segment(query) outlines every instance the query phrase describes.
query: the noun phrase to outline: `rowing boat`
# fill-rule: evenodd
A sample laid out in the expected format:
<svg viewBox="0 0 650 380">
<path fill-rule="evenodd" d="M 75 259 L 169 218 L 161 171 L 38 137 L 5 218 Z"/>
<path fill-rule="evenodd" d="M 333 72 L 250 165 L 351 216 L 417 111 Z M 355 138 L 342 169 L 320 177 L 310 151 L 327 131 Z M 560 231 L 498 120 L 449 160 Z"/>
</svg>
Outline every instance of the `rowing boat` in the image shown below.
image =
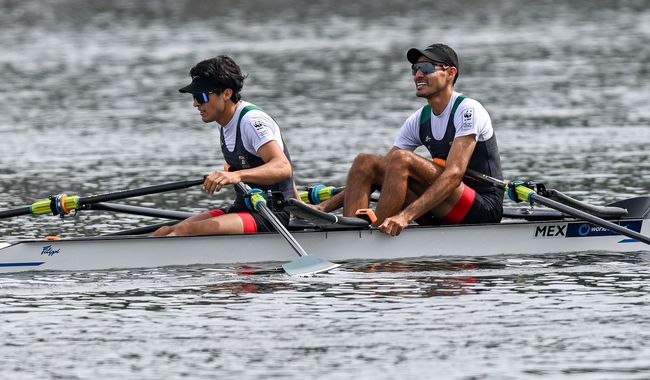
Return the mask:
<svg viewBox="0 0 650 380">
<path fill-rule="evenodd" d="M 391 260 L 422 257 L 449 256 L 471 256 L 480 257 L 515 254 L 520 255 L 598 251 L 627 253 L 649 251 L 648 244 L 595 224 L 569 217 L 557 211 L 543 208 L 507 208 L 502 223 L 474 225 L 408 226 L 399 237 L 390 237 L 362 223 L 348 223 L 330 214 L 326 217 L 306 206 L 289 209 L 302 220 L 292 222 L 292 234 L 310 255 L 338 262 L 357 259 L 366 260 Z M 236 235 L 193 237 L 107 236 L 53 239 L 35 239 L 0 242 L 0 272 L 10 272 L 42 270 L 101 270 L 115 268 L 140 268 L 170 266 L 223 264 L 232 265 L 274 262 L 285 262 L 294 257 L 283 237 L 277 233 L 261 233 L 253 235 Z M 615 224 L 644 235 L 650 235 L 650 197 L 639 197 L 617 202 L 615 206 L 627 209 L 627 216 L 610 220 Z"/>
</svg>

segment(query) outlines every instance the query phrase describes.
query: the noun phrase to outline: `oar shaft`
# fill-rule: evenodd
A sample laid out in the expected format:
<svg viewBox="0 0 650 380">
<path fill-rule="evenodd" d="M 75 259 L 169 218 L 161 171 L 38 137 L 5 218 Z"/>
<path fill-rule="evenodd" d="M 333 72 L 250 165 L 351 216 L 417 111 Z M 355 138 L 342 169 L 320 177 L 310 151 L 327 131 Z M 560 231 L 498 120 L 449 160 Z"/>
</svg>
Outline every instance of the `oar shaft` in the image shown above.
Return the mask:
<svg viewBox="0 0 650 380">
<path fill-rule="evenodd" d="M 117 212 L 135 215 L 147 216 L 151 217 L 172 219 L 177 220 L 184 220 L 196 214 L 195 213 L 169 210 L 164 210 L 153 208 L 138 206 L 136 206 L 114 203 L 101 202 L 88 205 L 83 209 L 93 210 L 97 210 Z"/>
<path fill-rule="evenodd" d="M 304 249 L 300 245 L 286 228 L 277 218 L 264 202 L 258 202 L 257 205 L 258 210 L 266 220 L 270 222 L 274 227 L 286 240 L 289 244 L 299 256 L 303 257 L 308 255 Z M 245 184 L 240 182 L 235 185 L 243 194 L 247 194 L 250 189 Z"/>
<path fill-rule="evenodd" d="M 92 204 L 102 202 L 108 202 L 116 200 L 158 193 L 183 189 L 199 185 L 204 183 L 205 179 L 200 179 L 176 182 L 152 186 L 129 190 L 126 190 L 109 193 L 92 196 L 83 197 L 79 198 L 79 204 L 82 205 Z"/>
<path fill-rule="evenodd" d="M 54 195 L 49 198 L 35 202 L 31 205 L 9 210 L 0 211 L 0 218 L 6 218 L 25 215 L 50 215 L 55 214 L 64 215 L 83 206 L 89 205 L 102 202 L 109 202 L 115 200 L 176 190 L 184 189 L 204 183 L 205 178 L 194 180 L 175 182 L 135 189 L 84 197 L 80 197 L 76 195 L 68 196 L 64 194 Z"/>
<path fill-rule="evenodd" d="M 303 257 L 308 255 L 302 247 L 289 232 L 286 228 L 275 216 L 266 204 L 259 204 L 258 206 L 262 214 L 268 221 L 272 223 L 275 228 L 287 241 L 294 250 L 299 256 Z"/>
<path fill-rule="evenodd" d="M 27 206 L 19 208 L 3 211 L 0 212 L 0 218 L 7 218 L 16 216 L 29 215 L 31 212 L 31 208 L 30 206 Z"/>
<path fill-rule="evenodd" d="M 252 208 L 260 212 L 265 219 L 270 222 L 289 244 L 300 257 L 288 263 L 281 265 L 286 273 L 293 276 L 303 276 L 326 272 L 340 265 L 322 259 L 316 256 L 309 255 L 295 239 L 292 235 L 267 206 L 265 198 L 261 194 L 261 190 L 257 189 L 252 190 L 244 183 L 239 182 L 235 186 L 236 189 L 249 197 L 246 202 L 252 206 Z"/>
<path fill-rule="evenodd" d="M 600 226 L 621 234 L 635 239 L 650 245 L 650 238 L 637 232 L 606 220 L 571 207 L 565 205 L 561 203 L 542 196 L 532 192 L 529 197 L 533 200 L 541 204 L 565 213 L 567 214 Z"/>
<path fill-rule="evenodd" d="M 533 190 L 523 185 L 515 185 L 514 190 L 520 200 L 535 201 L 538 203 L 591 223 L 621 234 L 635 239 L 650 245 L 650 237 L 644 235 L 591 214 L 582 211 L 545 197 L 538 194 Z M 467 168 L 466 173 L 467 176 L 477 180 L 507 189 L 512 185 L 506 182 L 473 170 Z M 444 168 L 445 166 L 445 160 L 437 158 L 433 160 L 435 164 Z"/>
<path fill-rule="evenodd" d="M 507 187 L 507 182 L 487 175 L 468 168 L 465 173 L 465 175 L 474 179 L 485 183 L 489 183 L 495 186 L 505 188 Z M 445 160 L 440 158 L 434 158 L 433 163 L 443 168 L 447 165 Z"/>
</svg>

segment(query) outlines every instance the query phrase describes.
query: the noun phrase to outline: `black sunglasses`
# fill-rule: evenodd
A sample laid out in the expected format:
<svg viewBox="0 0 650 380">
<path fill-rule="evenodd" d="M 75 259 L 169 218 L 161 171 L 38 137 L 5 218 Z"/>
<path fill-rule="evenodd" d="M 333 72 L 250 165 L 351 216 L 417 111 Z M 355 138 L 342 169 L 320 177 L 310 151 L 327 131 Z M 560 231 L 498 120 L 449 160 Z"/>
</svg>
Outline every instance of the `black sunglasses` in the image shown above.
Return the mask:
<svg viewBox="0 0 650 380">
<path fill-rule="evenodd" d="M 197 101 L 197 103 L 201 105 L 207 103 L 209 100 L 209 95 L 211 92 L 205 92 L 201 93 L 192 93 L 193 99 Z"/>
<path fill-rule="evenodd" d="M 417 62 L 412 65 L 412 74 L 414 77 L 419 69 L 424 75 L 426 75 L 433 73 L 437 71 L 443 71 L 447 70 L 450 66 L 438 63 L 428 62 Z M 442 66 L 442 69 L 436 69 L 436 66 Z"/>
</svg>

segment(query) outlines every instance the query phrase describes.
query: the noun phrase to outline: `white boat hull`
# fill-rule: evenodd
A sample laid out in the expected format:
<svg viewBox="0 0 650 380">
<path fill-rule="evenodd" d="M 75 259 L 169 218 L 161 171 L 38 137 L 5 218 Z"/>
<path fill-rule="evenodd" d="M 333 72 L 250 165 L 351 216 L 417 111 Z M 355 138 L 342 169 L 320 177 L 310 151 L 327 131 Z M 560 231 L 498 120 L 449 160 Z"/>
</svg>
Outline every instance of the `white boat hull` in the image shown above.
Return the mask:
<svg viewBox="0 0 650 380">
<path fill-rule="evenodd" d="M 480 257 L 510 254 L 536 254 L 593 251 L 622 252 L 650 251 L 649 245 L 583 222 L 550 221 L 546 222 L 520 222 L 480 225 L 407 228 L 399 237 L 390 237 L 376 230 L 312 231 L 295 232 L 294 236 L 309 254 L 335 262 L 356 259 L 383 260 L 418 257 L 447 256 L 473 256 Z M 203 264 L 238 264 L 262 262 L 288 262 L 298 257 L 281 235 L 273 233 L 264 234 L 197 237 L 171 237 L 161 238 L 139 237 L 108 237 L 64 239 L 55 241 L 41 240 L 28 240 L 0 243 L 0 272 L 10 272 L 40 270 L 93 270 Z M 623 224 L 645 235 L 650 234 L 650 221 L 646 220 L 625 220 Z"/>
</svg>

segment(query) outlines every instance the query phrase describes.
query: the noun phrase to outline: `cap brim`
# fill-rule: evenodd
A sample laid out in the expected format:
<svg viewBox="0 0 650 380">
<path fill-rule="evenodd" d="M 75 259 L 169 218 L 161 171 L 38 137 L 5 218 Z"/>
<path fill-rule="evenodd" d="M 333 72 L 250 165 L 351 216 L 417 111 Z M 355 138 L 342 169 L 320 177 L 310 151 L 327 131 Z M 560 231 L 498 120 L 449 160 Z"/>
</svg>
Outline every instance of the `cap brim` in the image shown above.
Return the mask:
<svg viewBox="0 0 650 380">
<path fill-rule="evenodd" d="M 179 88 L 179 92 L 184 93 L 203 93 L 210 92 L 216 89 L 217 87 L 210 79 L 202 77 L 193 77 L 192 83 L 180 89 Z"/>
<path fill-rule="evenodd" d="M 455 66 L 442 57 L 430 51 L 426 50 L 423 51 L 416 48 L 412 48 L 407 51 L 407 60 L 412 64 L 416 63 L 421 56 L 424 56 L 437 63 L 443 63 L 450 66 Z"/>
</svg>

